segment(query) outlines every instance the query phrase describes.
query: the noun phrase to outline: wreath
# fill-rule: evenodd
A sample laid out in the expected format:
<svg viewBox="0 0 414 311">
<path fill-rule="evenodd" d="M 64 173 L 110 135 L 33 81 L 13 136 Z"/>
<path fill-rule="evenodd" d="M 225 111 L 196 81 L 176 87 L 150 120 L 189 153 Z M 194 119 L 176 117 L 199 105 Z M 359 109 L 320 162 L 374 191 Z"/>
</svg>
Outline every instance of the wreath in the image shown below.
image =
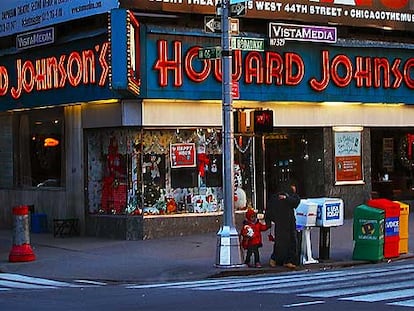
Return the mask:
<svg viewBox="0 0 414 311">
<path fill-rule="evenodd" d="M 412 145 L 414 142 L 414 135 L 412 134 L 408 134 L 403 136 L 400 140 L 399 147 L 399 158 L 403 166 L 410 170 L 414 167 L 414 161 L 412 158 L 412 151 L 413 153 Z"/>
</svg>

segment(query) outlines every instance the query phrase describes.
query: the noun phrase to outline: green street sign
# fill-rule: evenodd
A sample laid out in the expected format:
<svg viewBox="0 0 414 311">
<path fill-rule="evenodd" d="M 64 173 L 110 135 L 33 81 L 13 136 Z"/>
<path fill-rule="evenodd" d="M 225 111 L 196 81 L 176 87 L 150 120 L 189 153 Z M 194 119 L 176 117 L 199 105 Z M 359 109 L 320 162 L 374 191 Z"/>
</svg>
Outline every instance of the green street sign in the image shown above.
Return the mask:
<svg viewBox="0 0 414 311">
<path fill-rule="evenodd" d="M 221 54 L 222 50 L 220 46 L 215 46 L 217 47 L 213 47 L 203 48 L 198 51 L 198 58 L 201 59 L 216 59 L 221 58 Z"/>
<path fill-rule="evenodd" d="M 252 51 L 264 51 L 265 45 L 265 41 L 264 39 L 256 38 L 233 37 L 231 39 L 231 48 L 235 50 Z"/>
</svg>

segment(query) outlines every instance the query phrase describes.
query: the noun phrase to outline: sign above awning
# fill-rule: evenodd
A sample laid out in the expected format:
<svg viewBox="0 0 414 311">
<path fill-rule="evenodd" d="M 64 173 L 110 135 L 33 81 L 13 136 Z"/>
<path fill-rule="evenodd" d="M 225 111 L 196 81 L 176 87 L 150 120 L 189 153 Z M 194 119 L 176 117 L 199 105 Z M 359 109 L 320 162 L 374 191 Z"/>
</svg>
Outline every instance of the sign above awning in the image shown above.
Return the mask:
<svg viewBox="0 0 414 311">
<path fill-rule="evenodd" d="M 293 2 L 288 0 L 250 0 L 245 2 L 247 3 L 245 18 L 252 18 L 270 20 L 285 20 L 321 24 L 332 24 L 337 25 L 391 29 L 414 31 L 414 8 L 409 0 L 297 0 Z M 210 15 L 215 14 L 217 6 L 220 1 L 216 0 L 211 0 L 199 1 L 198 4 L 194 4 L 195 1 L 185 0 L 180 0 L 165 2 L 150 0 L 120 0 L 121 7 L 137 10 L 149 11 L 168 12 Z"/>
<path fill-rule="evenodd" d="M 2 0 L 0 3 L 0 37 L 2 37 L 41 28 L 68 21 L 108 12 L 112 9 L 118 7 L 118 0 L 93 1 L 89 0 L 66 0 L 62 1 L 50 0 L 34 0 L 30 1 L 24 0 Z"/>
</svg>

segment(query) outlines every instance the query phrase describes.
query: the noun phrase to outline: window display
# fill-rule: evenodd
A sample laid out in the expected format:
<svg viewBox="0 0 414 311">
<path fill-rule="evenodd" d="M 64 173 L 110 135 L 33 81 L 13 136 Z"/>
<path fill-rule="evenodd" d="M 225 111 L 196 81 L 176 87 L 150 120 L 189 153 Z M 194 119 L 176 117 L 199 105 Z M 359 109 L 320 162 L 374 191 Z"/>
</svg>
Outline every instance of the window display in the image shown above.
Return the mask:
<svg viewBox="0 0 414 311">
<path fill-rule="evenodd" d="M 207 213 L 220 211 L 222 207 L 222 170 L 221 133 L 216 129 L 172 129 L 156 130 L 124 129 L 98 129 L 88 130 L 85 137 L 87 149 L 88 173 L 88 210 L 91 214 L 114 215 L 168 215 L 182 213 Z M 242 188 L 247 185 L 243 181 L 241 165 L 237 164 L 237 181 L 235 197 L 237 201 L 237 209 L 244 209 L 247 205 L 246 191 Z"/>
<path fill-rule="evenodd" d="M 14 127 L 16 131 L 16 136 L 15 153 L 20 155 L 16 164 L 17 179 L 17 185 L 24 187 L 60 187 L 62 182 L 62 167 L 61 167 L 63 152 L 63 126 L 64 114 L 62 108 L 52 108 L 19 113 L 14 117 Z"/>
</svg>

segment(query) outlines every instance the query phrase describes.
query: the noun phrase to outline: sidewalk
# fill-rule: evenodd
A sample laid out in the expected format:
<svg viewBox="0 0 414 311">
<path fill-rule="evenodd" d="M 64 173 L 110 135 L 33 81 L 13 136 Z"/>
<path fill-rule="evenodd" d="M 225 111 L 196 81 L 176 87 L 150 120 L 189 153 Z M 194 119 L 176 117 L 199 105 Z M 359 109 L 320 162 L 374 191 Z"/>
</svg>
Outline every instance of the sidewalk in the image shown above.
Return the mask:
<svg viewBox="0 0 414 311">
<path fill-rule="evenodd" d="M 272 268 L 267 263 L 273 246 L 272 242 L 267 241 L 267 232 L 263 233 L 264 246 L 261 250 L 262 264 L 265 266 L 261 269 L 249 268 L 216 268 L 217 237 L 215 233 L 152 240 L 136 241 L 113 240 L 85 237 L 54 238 L 52 233 L 30 235 L 31 245 L 36 256 L 36 260 L 31 262 L 15 263 L 9 263 L 8 258 L 13 242 L 13 232 L 9 230 L 0 230 L 0 272 L 7 273 L 16 273 L 31 276 L 66 280 L 83 279 L 110 282 L 138 282 L 143 283 L 178 280 L 199 279 L 232 275 L 245 275 L 263 273 L 274 273 L 288 270 L 282 267 Z M 352 260 L 353 245 L 352 236 L 353 219 L 346 219 L 343 226 L 331 228 L 330 258 L 322 263 L 301 266 L 297 269 L 316 269 L 349 266 L 366 263 Z M 311 232 L 312 236 L 312 252 L 313 258 L 317 259 L 319 255 L 319 228 L 313 228 Z M 398 259 L 414 257 L 412 253 L 401 255 Z M 409 243 L 409 251 L 413 250 L 414 244 L 410 238 Z M 410 230 L 410 237 L 414 234 L 414 230 Z M 414 221 L 411 214 L 410 221 Z"/>
</svg>

